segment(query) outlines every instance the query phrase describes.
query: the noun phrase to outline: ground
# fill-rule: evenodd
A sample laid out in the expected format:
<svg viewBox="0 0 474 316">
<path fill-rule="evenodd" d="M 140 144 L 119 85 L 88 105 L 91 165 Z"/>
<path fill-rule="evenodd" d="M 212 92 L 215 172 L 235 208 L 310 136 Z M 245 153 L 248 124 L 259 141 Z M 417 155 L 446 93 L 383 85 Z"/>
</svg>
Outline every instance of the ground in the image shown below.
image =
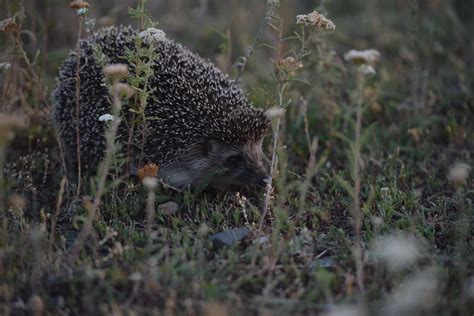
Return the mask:
<svg viewBox="0 0 474 316">
<path fill-rule="evenodd" d="M 0 128 L 0 162 L 4 169 L 0 181 L 0 314 L 162 314 L 306 314 L 357 315 L 385 313 L 471 315 L 474 311 L 473 165 L 474 133 L 474 45 L 472 38 L 474 7 L 469 1 L 412 0 L 408 1 L 316 1 L 288 0 L 253 3 L 245 1 L 173 1 L 147 4 L 146 11 L 168 35 L 189 47 L 241 82 L 254 105 L 273 113 L 273 131 L 264 142 L 264 152 L 276 158 L 268 210 L 265 214 L 266 192 L 240 193 L 178 192 L 160 185 L 151 191 L 134 177 L 117 179 L 118 168 L 111 168 L 106 190 L 91 221 L 92 228 L 76 254 L 72 253 L 89 219 L 92 201 L 97 195 L 97 180 L 83 179 L 81 192 L 77 194 L 77 180 L 66 180 L 51 115 L 53 101 L 50 96 L 60 63 L 76 45 L 78 26 L 76 11 L 61 0 L 26 2 L 23 17 L 21 1 L 1 1 L 0 66 L 1 107 Z M 119 1 L 98 3 L 91 1 L 86 17 L 95 20 L 95 27 L 86 21 L 82 36 L 87 36 L 88 28 L 98 29 L 109 24 L 141 24 L 129 16 L 128 5 Z M 362 75 L 359 65 L 344 57 L 350 49 L 375 49 L 381 53 L 377 62 L 370 63 L 376 74 Z M 297 24 L 296 16 L 317 10 L 335 24 L 335 30 L 322 30 Z M 247 232 L 230 246 L 212 242 L 214 234 L 235 229 Z M 306 35 L 316 32 L 301 50 L 303 28 Z"/>
</svg>

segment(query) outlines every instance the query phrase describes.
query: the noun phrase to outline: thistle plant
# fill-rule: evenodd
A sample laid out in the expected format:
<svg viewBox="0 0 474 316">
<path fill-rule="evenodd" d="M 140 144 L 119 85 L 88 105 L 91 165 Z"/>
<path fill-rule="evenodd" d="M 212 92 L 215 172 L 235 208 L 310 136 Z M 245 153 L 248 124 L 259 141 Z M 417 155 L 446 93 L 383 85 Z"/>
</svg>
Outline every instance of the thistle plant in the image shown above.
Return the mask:
<svg viewBox="0 0 474 316">
<path fill-rule="evenodd" d="M 355 259 L 357 285 L 362 294 L 365 290 L 364 283 L 364 253 L 362 237 L 363 214 L 361 208 L 361 166 L 363 162 L 361 154 L 364 141 L 368 138 L 363 135 L 363 115 L 366 108 L 366 103 L 364 99 L 364 91 L 366 84 L 366 78 L 375 74 L 375 70 L 372 66 L 380 59 L 380 54 L 377 50 L 371 49 L 372 50 L 360 51 L 352 50 L 345 54 L 345 59 L 355 65 L 359 65 L 356 72 L 356 87 L 355 96 L 353 102 L 355 106 L 354 135 L 352 140 L 348 137 L 340 133 L 336 134 L 350 146 L 348 158 L 351 164 L 351 168 L 352 184 L 337 176 L 338 181 L 351 197 L 353 201 L 351 210 L 352 222 L 354 233 L 354 243 L 352 251 Z"/>
<path fill-rule="evenodd" d="M 153 65 L 159 57 L 155 45 L 166 37 L 163 31 L 155 28 L 159 24 L 153 21 L 146 8 L 147 0 L 140 0 L 136 8 L 130 8 L 129 13 L 132 18 L 138 21 L 139 33 L 134 39 L 134 50 L 127 49 L 125 53 L 125 58 L 129 64 L 134 75 L 128 78 L 128 84 L 137 91 L 130 105 L 130 110 L 132 117 L 129 123 L 129 136 L 127 148 L 127 157 L 130 157 L 131 148 L 135 134 L 141 135 L 140 145 L 139 149 L 140 153 L 138 160 L 138 166 L 141 166 L 144 153 L 145 140 L 148 134 L 147 129 L 148 120 L 157 118 L 147 118 L 145 114 L 147 104 L 151 99 L 157 87 L 149 87 L 149 79 L 154 75 Z"/>
</svg>

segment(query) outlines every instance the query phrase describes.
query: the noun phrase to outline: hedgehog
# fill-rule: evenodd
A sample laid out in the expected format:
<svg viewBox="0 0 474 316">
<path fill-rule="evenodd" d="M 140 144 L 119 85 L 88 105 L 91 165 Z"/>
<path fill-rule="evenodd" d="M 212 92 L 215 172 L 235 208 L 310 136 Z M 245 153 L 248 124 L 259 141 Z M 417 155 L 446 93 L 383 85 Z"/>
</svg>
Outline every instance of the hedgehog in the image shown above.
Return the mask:
<svg viewBox="0 0 474 316">
<path fill-rule="evenodd" d="M 122 109 L 122 120 L 117 137 L 124 153 L 126 146 L 133 149 L 127 153 L 132 170 L 147 164 L 156 163 L 159 167 L 158 177 L 168 184 L 178 188 L 197 187 L 203 184 L 219 189 L 229 190 L 235 188 L 264 186 L 268 178 L 268 161 L 262 150 L 262 142 L 270 127 L 270 122 L 263 111 L 252 106 L 237 82 L 222 72 L 208 60 L 203 59 L 172 39 L 165 37 L 153 45 L 158 57 L 153 63 L 153 73 L 147 83 L 153 88 L 145 109 L 146 133 L 134 135 L 130 128 L 131 112 L 126 102 Z M 98 118 L 112 111 L 107 82 L 102 72 L 104 64 L 97 58 L 97 46 L 109 64 L 126 63 L 125 52 L 136 49 L 136 38 L 140 33 L 131 27 L 120 26 L 106 28 L 81 41 L 78 52 L 71 53 L 61 66 L 53 94 L 54 105 L 53 118 L 69 169 L 76 170 L 79 159 L 83 170 L 90 174 L 95 170 L 104 156 L 106 124 Z M 79 106 L 79 121 L 76 115 L 76 80 L 78 59 L 80 63 Z M 77 142 L 79 138 L 80 159 L 77 156 Z M 133 66 L 129 65 L 130 75 L 134 75 Z M 79 137 L 75 125 L 79 124 Z"/>
</svg>

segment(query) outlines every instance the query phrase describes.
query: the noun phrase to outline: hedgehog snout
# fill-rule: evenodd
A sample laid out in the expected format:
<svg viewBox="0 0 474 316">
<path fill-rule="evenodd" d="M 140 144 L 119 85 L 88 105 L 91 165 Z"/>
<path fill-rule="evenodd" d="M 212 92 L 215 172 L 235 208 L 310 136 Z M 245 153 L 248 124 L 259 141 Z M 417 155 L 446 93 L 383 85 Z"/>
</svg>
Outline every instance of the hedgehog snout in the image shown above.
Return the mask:
<svg viewBox="0 0 474 316">
<path fill-rule="evenodd" d="M 262 178 L 257 182 L 257 184 L 259 187 L 263 187 L 267 186 L 270 182 L 270 178 L 271 177 L 267 176 Z"/>
<path fill-rule="evenodd" d="M 256 185 L 254 186 L 262 187 L 266 186 L 267 183 L 269 179 L 269 175 L 267 166 L 263 163 L 260 161 L 253 161 L 247 168 L 246 172 L 244 172 L 245 176 L 244 175 L 245 179 L 246 184 Z"/>
</svg>

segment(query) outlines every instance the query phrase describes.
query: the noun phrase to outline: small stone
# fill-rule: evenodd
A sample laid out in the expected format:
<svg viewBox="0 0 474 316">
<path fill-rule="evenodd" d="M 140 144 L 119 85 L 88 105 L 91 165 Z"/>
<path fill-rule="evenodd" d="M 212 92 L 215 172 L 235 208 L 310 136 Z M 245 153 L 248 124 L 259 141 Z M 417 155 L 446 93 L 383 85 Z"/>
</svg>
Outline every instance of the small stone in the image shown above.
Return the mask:
<svg viewBox="0 0 474 316">
<path fill-rule="evenodd" d="M 27 306 L 28 310 L 30 311 L 32 315 L 37 316 L 42 315 L 44 310 L 44 303 L 42 299 L 37 295 L 32 295 L 28 301 Z"/>
<path fill-rule="evenodd" d="M 168 201 L 159 205 L 158 208 L 160 211 L 164 212 L 164 214 L 169 216 L 174 214 L 178 211 L 179 207 L 179 206 L 176 202 L 172 201 Z"/>
<path fill-rule="evenodd" d="M 471 168 L 468 164 L 459 162 L 461 163 L 457 163 L 450 167 L 447 177 L 448 180 L 453 183 L 457 185 L 461 185 L 466 183 L 468 178 L 469 178 L 469 174 L 471 170 Z"/>
</svg>

